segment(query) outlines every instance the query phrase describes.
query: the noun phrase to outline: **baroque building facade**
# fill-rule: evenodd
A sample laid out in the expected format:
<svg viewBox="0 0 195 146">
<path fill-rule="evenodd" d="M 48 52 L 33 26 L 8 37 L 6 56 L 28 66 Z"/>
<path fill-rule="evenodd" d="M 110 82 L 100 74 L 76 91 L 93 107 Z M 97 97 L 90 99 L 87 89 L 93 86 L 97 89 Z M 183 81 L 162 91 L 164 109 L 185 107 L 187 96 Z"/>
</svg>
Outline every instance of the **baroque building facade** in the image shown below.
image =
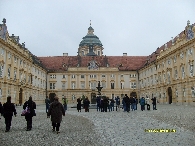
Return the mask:
<svg viewBox="0 0 195 146">
<path fill-rule="evenodd" d="M 5 102 L 7 96 L 11 95 L 16 104 L 23 104 L 27 100 L 28 96 L 33 96 L 34 100 L 39 104 L 43 104 L 47 94 L 52 99 L 56 94 L 61 100 L 64 96 L 68 97 L 69 103 L 76 103 L 76 98 L 87 95 L 93 104 L 98 93 L 97 90 L 98 82 L 103 88 L 101 94 L 110 98 L 118 96 L 122 98 L 126 94 L 130 96 L 137 96 L 138 98 L 142 96 L 151 98 L 155 96 L 160 103 L 189 104 L 195 104 L 195 83 L 194 68 L 195 46 L 195 37 L 194 39 L 195 26 L 188 21 L 185 30 L 183 31 L 177 36 L 159 48 L 154 52 L 148 56 L 128 56 L 126 52 L 119 56 L 109 56 L 103 55 L 103 46 L 100 40 L 94 33 L 94 29 L 90 26 L 87 34 L 82 40 L 79 45 L 77 56 L 68 56 L 68 53 L 65 53 L 61 56 L 39 57 L 35 56 L 26 48 L 24 43 L 20 44 L 19 41 L 19 37 L 13 35 L 9 36 L 4 18 L 3 23 L 0 26 L 0 52 L 5 52 L 0 54 L 0 101 Z"/>
</svg>

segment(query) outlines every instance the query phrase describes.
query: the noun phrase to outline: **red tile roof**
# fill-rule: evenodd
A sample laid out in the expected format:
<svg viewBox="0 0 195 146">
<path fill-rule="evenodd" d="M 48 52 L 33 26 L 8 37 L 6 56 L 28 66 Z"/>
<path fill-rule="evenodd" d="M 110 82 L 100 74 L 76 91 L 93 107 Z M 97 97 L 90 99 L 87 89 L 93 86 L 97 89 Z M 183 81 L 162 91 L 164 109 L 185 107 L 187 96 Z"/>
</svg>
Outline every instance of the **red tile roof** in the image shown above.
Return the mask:
<svg viewBox="0 0 195 146">
<path fill-rule="evenodd" d="M 93 56 L 95 57 L 89 56 L 54 56 L 50 57 L 38 57 L 38 58 L 41 62 L 45 68 L 46 68 L 50 71 L 65 71 L 69 68 L 67 67 L 77 67 L 79 63 L 79 67 L 87 67 L 89 62 L 94 59 L 97 63 L 99 67 L 107 67 L 107 63 L 109 66 L 110 67 L 116 67 L 120 69 L 118 70 L 123 70 L 127 71 L 132 70 L 136 70 L 143 66 L 143 65 L 146 61 L 147 56 Z"/>
</svg>

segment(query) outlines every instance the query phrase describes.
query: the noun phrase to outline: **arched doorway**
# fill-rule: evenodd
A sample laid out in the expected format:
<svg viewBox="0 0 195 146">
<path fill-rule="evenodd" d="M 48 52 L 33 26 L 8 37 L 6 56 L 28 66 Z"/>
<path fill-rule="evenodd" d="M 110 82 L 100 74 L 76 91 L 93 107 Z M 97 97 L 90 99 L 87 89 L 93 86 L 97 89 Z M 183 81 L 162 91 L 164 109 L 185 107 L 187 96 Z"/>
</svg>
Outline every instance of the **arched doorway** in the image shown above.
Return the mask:
<svg viewBox="0 0 195 146">
<path fill-rule="evenodd" d="M 96 93 L 92 92 L 91 95 L 91 104 L 96 104 Z"/>
<path fill-rule="evenodd" d="M 136 92 L 131 92 L 130 95 L 130 97 L 137 97 L 137 96 Z"/>
<path fill-rule="evenodd" d="M 172 102 L 172 91 L 171 87 L 168 87 L 168 92 L 169 100 L 169 104 L 173 103 Z"/>
<path fill-rule="evenodd" d="M 23 90 L 24 89 L 20 88 L 19 95 L 19 105 L 22 105 L 22 99 L 23 97 L 22 96 Z"/>
<path fill-rule="evenodd" d="M 57 95 L 55 93 L 51 93 L 50 92 L 49 97 L 51 104 L 54 100 L 54 97 Z"/>
</svg>

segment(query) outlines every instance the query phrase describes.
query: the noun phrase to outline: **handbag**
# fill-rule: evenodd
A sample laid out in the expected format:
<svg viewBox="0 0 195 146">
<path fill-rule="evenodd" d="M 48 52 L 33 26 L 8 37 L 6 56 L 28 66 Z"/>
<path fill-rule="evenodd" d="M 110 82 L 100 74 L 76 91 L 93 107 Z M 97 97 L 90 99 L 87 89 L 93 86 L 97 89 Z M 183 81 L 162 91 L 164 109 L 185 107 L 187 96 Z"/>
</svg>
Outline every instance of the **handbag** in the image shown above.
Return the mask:
<svg viewBox="0 0 195 146">
<path fill-rule="evenodd" d="M 29 114 L 30 112 L 30 110 L 28 106 L 27 105 L 26 109 L 23 110 L 21 116 L 25 116 Z"/>
</svg>

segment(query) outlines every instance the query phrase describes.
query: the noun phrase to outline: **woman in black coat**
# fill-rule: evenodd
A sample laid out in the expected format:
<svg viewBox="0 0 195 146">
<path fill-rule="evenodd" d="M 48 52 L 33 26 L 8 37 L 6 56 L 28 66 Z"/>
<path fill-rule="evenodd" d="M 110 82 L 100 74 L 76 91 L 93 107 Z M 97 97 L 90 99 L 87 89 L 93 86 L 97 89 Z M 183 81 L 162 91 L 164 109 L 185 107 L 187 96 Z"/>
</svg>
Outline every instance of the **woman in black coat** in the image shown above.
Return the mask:
<svg viewBox="0 0 195 146">
<path fill-rule="evenodd" d="M 85 112 L 89 112 L 89 108 L 90 102 L 88 99 L 88 97 L 86 97 L 84 101 L 84 104 Z"/>
<path fill-rule="evenodd" d="M 30 131 L 32 128 L 32 117 L 35 116 L 36 116 L 35 110 L 36 108 L 36 104 L 33 100 L 32 102 L 32 97 L 30 96 L 28 101 L 25 102 L 23 106 L 23 109 L 26 109 L 27 105 L 29 109 L 30 107 L 30 113 L 26 115 L 25 114 L 25 118 L 27 122 L 27 127 L 26 131 Z"/>
<path fill-rule="evenodd" d="M 5 119 L 6 129 L 5 133 L 6 131 L 7 133 L 10 129 L 12 118 L 14 112 L 15 117 L 17 113 L 15 107 L 13 103 L 11 103 L 11 96 L 8 96 L 7 98 L 7 102 L 3 104 L 3 112 L 2 112 Z"/>
<path fill-rule="evenodd" d="M 80 111 L 81 113 L 81 103 L 82 99 L 79 97 L 77 100 L 77 107 L 78 113 Z"/>
</svg>

